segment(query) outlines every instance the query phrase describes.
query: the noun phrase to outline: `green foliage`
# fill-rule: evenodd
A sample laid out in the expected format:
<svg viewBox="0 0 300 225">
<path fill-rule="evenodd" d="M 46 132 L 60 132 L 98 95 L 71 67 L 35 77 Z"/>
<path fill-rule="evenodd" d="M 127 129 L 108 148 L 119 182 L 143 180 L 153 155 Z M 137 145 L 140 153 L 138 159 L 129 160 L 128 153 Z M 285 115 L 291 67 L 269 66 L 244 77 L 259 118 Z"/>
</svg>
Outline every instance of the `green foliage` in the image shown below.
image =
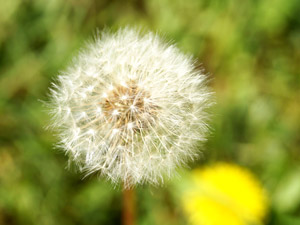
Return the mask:
<svg viewBox="0 0 300 225">
<path fill-rule="evenodd" d="M 247 167 L 256 173 L 270 193 L 272 208 L 266 223 L 272 225 L 300 224 L 300 186 L 299 182 L 300 108 L 299 104 L 300 88 L 300 31 L 300 0 L 264 0 L 260 1 L 214 0 L 130 0 L 126 1 L 40 0 L 11 0 L 0 2 L 0 183 L 0 224 L 119 224 L 121 220 L 121 197 L 119 187 L 115 188 L 108 183 L 91 176 L 83 180 L 81 175 L 71 170 L 66 170 L 67 158 L 59 149 L 53 149 L 53 145 L 56 141 L 51 132 L 44 129 L 49 119 L 40 100 L 46 101 L 49 85 L 61 69 L 65 68 L 72 57 L 96 31 L 108 27 L 114 29 L 126 25 L 139 26 L 162 33 L 167 40 L 174 40 L 180 49 L 195 56 L 198 61 L 197 65 L 204 68 L 211 78 L 210 83 L 216 94 L 217 103 L 212 112 L 212 131 L 201 160 L 192 166 L 197 166 L 216 161 L 231 161 Z M 138 224 L 185 224 L 180 204 L 172 198 L 174 190 L 170 184 L 164 187 L 152 189 L 145 187 L 138 187 Z"/>
</svg>

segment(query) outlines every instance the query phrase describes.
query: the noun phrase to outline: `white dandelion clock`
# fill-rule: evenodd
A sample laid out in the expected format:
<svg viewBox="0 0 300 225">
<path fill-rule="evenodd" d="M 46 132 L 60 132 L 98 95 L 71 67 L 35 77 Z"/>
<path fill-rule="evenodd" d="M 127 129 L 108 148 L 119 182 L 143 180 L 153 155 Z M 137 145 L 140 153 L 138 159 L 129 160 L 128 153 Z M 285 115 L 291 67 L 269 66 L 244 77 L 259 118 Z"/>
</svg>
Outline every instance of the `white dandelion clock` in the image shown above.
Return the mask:
<svg viewBox="0 0 300 225">
<path fill-rule="evenodd" d="M 77 165 L 87 173 L 97 172 L 115 182 L 123 181 L 128 187 L 139 183 L 157 183 L 173 173 L 176 168 L 197 157 L 198 153 L 197 144 L 205 139 L 205 135 L 207 131 L 207 117 L 206 110 L 211 104 L 211 94 L 205 86 L 205 76 L 194 68 L 192 58 L 180 52 L 175 46 L 165 44 L 155 35 L 151 33 L 143 35 L 136 30 L 125 28 L 114 34 L 108 33 L 103 33 L 84 49 L 65 72 L 58 76 L 58 80 L 51 90 L 51 108 L 53 127 L 58 128 L 60 145 Z"/>
</svg>

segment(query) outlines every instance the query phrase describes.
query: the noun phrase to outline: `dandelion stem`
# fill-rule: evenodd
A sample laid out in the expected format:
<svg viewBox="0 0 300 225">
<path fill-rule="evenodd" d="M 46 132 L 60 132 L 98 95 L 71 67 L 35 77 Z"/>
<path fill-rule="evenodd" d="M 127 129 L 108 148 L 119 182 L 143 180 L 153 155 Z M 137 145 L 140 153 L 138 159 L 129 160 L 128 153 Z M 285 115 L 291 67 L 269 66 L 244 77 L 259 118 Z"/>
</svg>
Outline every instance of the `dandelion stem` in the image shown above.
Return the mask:
<svg viewBox="0 0 300 225">
<path fill-rule="evenodd" d="M 127 189 L 128 188 L 124 188 L 123 193 L 123 216 L 122 214 L 123 225 L 135 225 L 135 193 L 133 188 Z"/>
</svg>

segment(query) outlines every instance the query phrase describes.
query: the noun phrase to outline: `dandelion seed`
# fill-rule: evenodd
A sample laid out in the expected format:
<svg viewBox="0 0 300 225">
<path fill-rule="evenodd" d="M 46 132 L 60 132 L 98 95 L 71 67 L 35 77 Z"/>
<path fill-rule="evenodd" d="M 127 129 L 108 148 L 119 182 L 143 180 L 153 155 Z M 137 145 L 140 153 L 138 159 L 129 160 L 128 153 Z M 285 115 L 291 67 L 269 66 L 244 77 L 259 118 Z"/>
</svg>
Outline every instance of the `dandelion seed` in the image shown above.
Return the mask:
<svg viewBox="0 0 300 225">
<path fill-rule="evenodd" d="M 117 115 L 119 114 L 118 110 L 113 110 L 112 115 L 116 116 Z"/>
<path fill-rule="evenodd" d="M 150 33 L 144 35 L 133 29 L 124 28 L 114 34 L 104 33 L 82 51 L 71 66 L 61 75 L 51 91 L 51 105 L 53 117 L 53 127 L 58 128 L 60 132 L 60 144 L 70 156 L 71 160 L 88 173 L 98 172 L 115 182 L 122 181 L 129 186 L 141 183 L 149 183 L 156 184 L 173 173 L 175 169 L 187 163 L 187 159 L 193 159 L 197 157 L 198 143 L 204 140 L 207 129 L 207 115 L 206 110 L 211 104 L 211 95 L 205 85 L 206 77 L 194 68 L 192 58 L 180 52 L 175 46 L 164 44 L 157 35 Z M 62 110 L 66 105 L 70 108 Z"/>
<path fill-rule="evenodd" d="M 88 135 L 89 134 L 93 136 L 95 135 L 95 130 L 93 129 L 89 129 L 88 131 Z"/>
<path fill-rule="evenodd" d="M 100 107 L 96 107 L 96 113 L 98 116 L 102 114 L 102 111 Z"/>
<path fill-rule="evenodd" d="M 81 112 L 80 118 L 86 118 L 87 116 L 86 112 Z"/>
<path fill-rule="evenodd" d="M 87 94 L 85 93 L 80 93 L 82 99 L 86 99 L 87 98 Z"/>
<path fill-rule="evenodd" d="M 92 92 L 94 88 L 95 87 L 91 85 L 87 87 L 87 91 L 90 92 Z"/>
<path fill-rule="evenodd" d="M 125 95 L 121 97 L 121 100 L 126 100 L 127 98 L 127 96 Z"/>
<path fill-rule="evenodd" d="M 130 122 L 127 124 L 128 129 L 132 129 L 134 125 L 132 124 L 134 123 Z"/>
</svg>

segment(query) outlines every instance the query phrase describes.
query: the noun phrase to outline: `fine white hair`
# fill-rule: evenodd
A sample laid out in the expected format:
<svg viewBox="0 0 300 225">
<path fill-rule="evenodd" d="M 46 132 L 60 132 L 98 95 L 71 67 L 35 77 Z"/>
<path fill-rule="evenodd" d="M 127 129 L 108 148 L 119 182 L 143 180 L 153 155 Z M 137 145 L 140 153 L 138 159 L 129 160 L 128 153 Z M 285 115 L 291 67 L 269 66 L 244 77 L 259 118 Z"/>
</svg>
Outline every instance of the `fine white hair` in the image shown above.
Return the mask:
<svg viewBox="0 0 300 225">
<path fill-rule="evenodd" d="M 206 76 L 200 71 L 195 69 L 193 58 L 180 52 L 176 46 L 163 42 L 156 34 L 150 33 L 143 34 L 135 29 L 125 28 L 113 33 L 106 31 L 97 36 L 94 41 L 86 46 L 67 69 L 57 77 L 57 81 L 52 84 L 51 93 L 50 111 L 52 118 L 51 126 L 57 129 L 60 145 L 74 162 L 84 171 L 88 174 L 95 172 L 108 178 L 115 183 L 121 181 L 128 187 L 141 183 L 149 183 L 156 184 L 162 182 L 165 177 L 170 177 L 178 167 L 198 157 L 199 151 L 198 144 L 204 140 L 208 129 L 207 122 L 207 109 L 211 104 L 211 93 L 206 86 Z"/>
</svg>

